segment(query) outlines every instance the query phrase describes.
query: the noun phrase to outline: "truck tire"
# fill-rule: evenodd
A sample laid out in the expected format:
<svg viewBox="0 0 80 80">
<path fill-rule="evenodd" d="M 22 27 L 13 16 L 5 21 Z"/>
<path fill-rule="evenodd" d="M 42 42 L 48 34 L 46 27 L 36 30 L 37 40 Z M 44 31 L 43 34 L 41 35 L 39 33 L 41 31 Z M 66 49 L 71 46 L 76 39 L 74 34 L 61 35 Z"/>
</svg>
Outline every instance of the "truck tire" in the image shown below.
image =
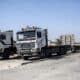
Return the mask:
<svg viewBox="0 0 80 80">
<path fill-rule="evenodd" d="M 58 56 L 65 55 L 68 53 L 65 51 L 63 52 L 58 52 L 57 54 Z"/>
<path fill-rule="evenodd" d="M 22 57 L 24 60 L 28 60 L 30 58 L 28 56 L 24 56 Z"/>
<path fill-rule="evenodd" d="M 67 51 L 66 51 L 62 54 L 65 55 L 67 54 Z"/>
<path fill-rule="evenodd" d="M 3 59 L 9 59 L 9 55 L 3 55 Z"/>
<path fill-rule="evenodd" d="M 50 53 L 49 52 L 48 57 L 51 57 L 52 55 L 52 53 Z"/>
<path fill-rule="evenodd" d="M 63 53 L 59 52 L 57 52 L 58 57 L 59 56 L 63 55 Z"/>
<path fill-rule="evenodd" d="M 41 49 L 41 52 L 39 52 L 40 56 L 40 58 L 45 58 L 46 57 L 44 49 Z"/>
<path fill-rule="evenodd" d="M 4 58 L 2 59 L 9 59 L 9 55 L 10 57 L 9 52 L 6 48 L 5 50 L 2 57 Z"/>
</svg>

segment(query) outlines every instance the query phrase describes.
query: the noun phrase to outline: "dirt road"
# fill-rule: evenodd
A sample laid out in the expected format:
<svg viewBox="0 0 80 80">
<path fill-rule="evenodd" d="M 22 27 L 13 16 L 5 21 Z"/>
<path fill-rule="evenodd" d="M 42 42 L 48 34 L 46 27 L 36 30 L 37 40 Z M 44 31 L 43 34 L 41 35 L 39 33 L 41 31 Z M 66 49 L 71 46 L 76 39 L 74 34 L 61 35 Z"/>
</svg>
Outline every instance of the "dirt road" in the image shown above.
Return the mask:
<svg viewBox="0 0 80 80">
<path fill-rule="evenodd" d="M 54 58 L 54 57 L 52 58 L 37 62 L 29 63 L 31 64 L 26 64 L 22 66 L 23 65 L 19 65 L 18 67 L 11 69 L 5 70 L 1 70 L 0 73 L 0 80 L 79 80 L 80 78 L 80 53 L 75 53 L 77 54 L 68 55 L 70 56 L 66 56 L 59 58 L 61 57 Z"/>
</svg>

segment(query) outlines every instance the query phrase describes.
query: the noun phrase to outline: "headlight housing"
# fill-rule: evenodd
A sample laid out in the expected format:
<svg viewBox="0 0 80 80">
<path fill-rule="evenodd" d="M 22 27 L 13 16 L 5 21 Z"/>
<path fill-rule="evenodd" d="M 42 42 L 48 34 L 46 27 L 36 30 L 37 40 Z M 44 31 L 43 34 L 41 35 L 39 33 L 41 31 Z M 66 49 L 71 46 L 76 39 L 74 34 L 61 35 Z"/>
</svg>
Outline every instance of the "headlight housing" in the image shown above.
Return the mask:
<svg viewBox="0 0 80 80">
<path fill-rule="evenodd" d="M 3 50 L 4 49 L 0 48 L 0 52 L 3 52 Z"/>
<path fill-rule="evenodd" d="M 37 49 L 31 49 L 31 52 L 37 52 Z"/>
</svg>

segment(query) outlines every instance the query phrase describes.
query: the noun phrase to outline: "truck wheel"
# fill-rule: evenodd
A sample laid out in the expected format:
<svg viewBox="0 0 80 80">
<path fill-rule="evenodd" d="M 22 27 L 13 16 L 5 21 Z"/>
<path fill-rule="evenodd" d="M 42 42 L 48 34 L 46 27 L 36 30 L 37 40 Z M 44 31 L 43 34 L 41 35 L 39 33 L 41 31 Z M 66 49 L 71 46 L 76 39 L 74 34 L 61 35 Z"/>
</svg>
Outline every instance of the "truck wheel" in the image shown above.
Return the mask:
<svg viewBox="0 0 80 80">
<path fill-rule="evenodd" d="M 23 56 L 24 61 L 25 60 L 28 60 L 29 57 L 27 56 Z"/>
<path fill-rule="evenodd" d="M 60 56 L 63 54 L 59 52 L 58 51 L 57 55 Z"/>
<path fill-rule="evenodd" d="M 9 55 L 5 53 L 4 53 L 2 57 L 4 58 L 2 59 L 9 59 Z"/>
<path fill-rule="evenodd" d="M 42 52 L 39 53 L 40 58 L 43 58 L 44 56 Z"/>
<path fill-rule="evenodd" d="M 49 53 L 48 57 L 51 57 L 52 55 L 52 53 Z"/>
<path fill-rule="evenodd" d="M 9 52 L 6 48 L 5 50 L 2 57 L 4 58 L 2 59 L 9 59 Z"/>
<path fill-rule="evenodd" d="M 46 52 L 45 55 L 46 58 L 49 57 L 49 56 Z"/>
<path fill-rule="evenodd" d="M 9 55 L 3 55 L 3 59 L 9 59 Z"/>
<path fill-rule="evenodd" d="M 46 55 L 45 54 L 42 50 L 39 54 L 40 54 L 40 58 L 45 58 Z"/>
<path fill-rule="evenodd" d="M 66 50 L 63 54 L 64 55 L 68 54 L 67 53 Z"/>
</svg>

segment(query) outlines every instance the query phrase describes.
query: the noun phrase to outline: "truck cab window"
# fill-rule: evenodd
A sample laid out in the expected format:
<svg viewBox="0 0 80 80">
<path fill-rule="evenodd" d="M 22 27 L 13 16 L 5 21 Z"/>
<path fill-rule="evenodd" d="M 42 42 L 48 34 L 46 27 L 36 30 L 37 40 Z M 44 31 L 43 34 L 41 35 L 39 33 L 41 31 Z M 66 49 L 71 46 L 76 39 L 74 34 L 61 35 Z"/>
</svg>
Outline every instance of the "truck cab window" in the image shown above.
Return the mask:
<svg viewBox="0 0 80 80">
<path fill-rule="evenodd" d="M 5 40 L 6 38 L 6 36 L 2 34 L 0 36 L 0 40 Z"/>
<path fill-rule="evenodd" d="M 37 37 L 40 38 L 41 38 L 41 32 L 37 32 Z"/>
</svg>

